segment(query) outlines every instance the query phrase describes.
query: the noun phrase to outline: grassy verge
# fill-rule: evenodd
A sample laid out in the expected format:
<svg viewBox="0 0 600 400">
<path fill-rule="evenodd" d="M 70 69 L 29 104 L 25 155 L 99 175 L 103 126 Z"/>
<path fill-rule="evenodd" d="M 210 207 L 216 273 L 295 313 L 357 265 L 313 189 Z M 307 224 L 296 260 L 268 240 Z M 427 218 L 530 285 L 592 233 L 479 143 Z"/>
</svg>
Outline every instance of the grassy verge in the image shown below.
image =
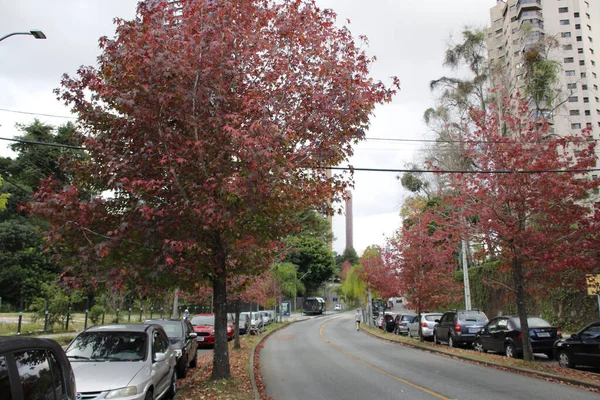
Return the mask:
<svg viewBox="0 0 600 400">
<path fill-rule="evenodd" d="M 203 357 L 198 363 L 199 366 L 204 365 L 206 366 L 195 373 L 191 373 L 189 377 L 185 379 L 185 388 L 179 392 L 178 398 L 184 400 L 253 400 L 254 396 L 250 378 L 250 374 L 253 373 L 250 369 L 250 359 L 253 347 L 269 332 L 287 323 L 277 323 L 267 326 L 261 336 L 247 335 L 241 336 L 240 341 L 241 349 L 233 349 L 233 340 L 229 345 L 229 354 L 231 378 L 227 380 L 215 381 L 211 381 L 212 367 L 212 355 Z"/>
<path fill-rule="evenodd" d="M 499 365 L 498 368 L 507 367 L 524 369 L 536 372 L 551 374 L 566 379 L 570 379 L 600 385 L 600 374 L 577 369 L 569 369 L 560 367 L 556 363 L 532 361 L 527 361 L 520 359 L 512 359 L 499 354 L 485 353 L 480 353 L 470 349 L 458 348 L 451 348 L 446 345 L 436 345 L 429 341 L 421 342 L 417 339 L 396 335 L 392 333 L 385 332 L 375 327 L 364 326 L 363 329 L 370 334 L 395 342 L 414 347 L 418 347 L 425 350 L 431 350 L 449 356 L 459 356 L 473 362 L 490 363 Z"/>
</svg>

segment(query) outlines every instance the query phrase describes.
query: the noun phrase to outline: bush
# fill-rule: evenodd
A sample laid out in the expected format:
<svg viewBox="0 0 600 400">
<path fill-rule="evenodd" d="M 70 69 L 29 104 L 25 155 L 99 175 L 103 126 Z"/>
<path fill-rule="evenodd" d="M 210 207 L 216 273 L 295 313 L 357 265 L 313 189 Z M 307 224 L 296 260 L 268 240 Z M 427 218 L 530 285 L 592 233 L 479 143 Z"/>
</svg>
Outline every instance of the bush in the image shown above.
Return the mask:
<svg viewBox="0 0 600 400">
<path fill-rule="evenodd" d="M 88 315 L 88 316 L 90 320 L 93 325 L 98 325 L 101 320 L 102 315 L 104 312 L 104 308 L 100 305 L 96 304 L 89 310 Z"/>
</svg>

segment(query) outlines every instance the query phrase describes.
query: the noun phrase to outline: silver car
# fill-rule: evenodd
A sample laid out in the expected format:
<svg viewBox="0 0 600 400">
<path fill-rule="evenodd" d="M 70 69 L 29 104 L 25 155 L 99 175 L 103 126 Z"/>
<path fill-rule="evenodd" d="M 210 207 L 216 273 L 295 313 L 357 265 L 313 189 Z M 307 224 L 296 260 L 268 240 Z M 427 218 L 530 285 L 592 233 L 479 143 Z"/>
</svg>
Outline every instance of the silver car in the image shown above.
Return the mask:
<svg viewBox="0 0 600 400">
<path fill-rule="evenodd" d="M 124 324 L 122 325 L 108 325 L 91 327 L 79 334 L 68 347 L 66 352 L 74 372 L 77 389 L 77 398 L 83 400 L 114 398 L 133 400 L 147 400 L 163 398 L 173 398 L 176 393 L 176 355 L 163 328 L 155 324 Z"/>
<path fill-rule="evenodd" d="M 442 313 L 422 313 L 419 319 L 419 316 L 412 322 L 408 324 L 408 335 L 415 338 L 419 337 L 419 324 L 421 327 L 423 338 L 433 338 L 433 329 L 436 323 L 435 320 L 439 320 L 442 316 Z"/>
</svg>

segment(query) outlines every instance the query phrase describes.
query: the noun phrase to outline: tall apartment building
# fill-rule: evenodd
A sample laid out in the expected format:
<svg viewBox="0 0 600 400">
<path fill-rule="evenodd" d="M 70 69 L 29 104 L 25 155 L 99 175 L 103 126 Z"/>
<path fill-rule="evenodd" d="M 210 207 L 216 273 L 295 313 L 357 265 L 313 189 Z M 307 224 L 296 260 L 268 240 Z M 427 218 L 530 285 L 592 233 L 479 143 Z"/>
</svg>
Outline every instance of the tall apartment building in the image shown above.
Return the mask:
<svg viewBox="0 0 600 400">
<path fill-rule="evenodd" d="M 497 0 L 497 5 L 490 9 L 491 26 L 487 33 L 487 45 L 489 57 L 493 65 L 503 71 L 504 78 L 517 88 L 523 86 L 524 69 L 523 58 L 530 46 L 543 37 L 552 37 L 557 39 L 559 46 L 550 52 L 550 57 L 561 64 L 560 76 L 561 100 L 567 101 L 549 117 L 553 123 L 554 134 L 567 134 L 575 130 L 579 131 L 587 126 L 592 127 L 594 139 L 600 138 L 600 64 L 600 0 Z"/>
</svg>

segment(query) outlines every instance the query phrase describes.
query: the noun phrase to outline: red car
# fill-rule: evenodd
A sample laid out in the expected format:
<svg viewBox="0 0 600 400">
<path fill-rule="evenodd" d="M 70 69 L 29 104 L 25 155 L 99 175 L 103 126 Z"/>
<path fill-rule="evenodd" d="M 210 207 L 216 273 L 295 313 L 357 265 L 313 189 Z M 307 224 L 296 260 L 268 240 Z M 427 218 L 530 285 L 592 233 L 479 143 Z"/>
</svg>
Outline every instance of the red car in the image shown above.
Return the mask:
<svg viewBox="0 0 600 400">
<path fill-rule="evenodd" d="M 197 335 L 196 341 L 197 340 L 199 346 L 208 345 L 214 345 L 215 337 L 214 332 L 215 334 L 214 326 L 215 322 L 215 318 L 214 314 L 196 314 L 191 320 L 193 327 L 194 331 Z M 227 322 L 227 336 L 228 340 L 233 340 L 234 331 L 233 324 Z"/>
</svg>

